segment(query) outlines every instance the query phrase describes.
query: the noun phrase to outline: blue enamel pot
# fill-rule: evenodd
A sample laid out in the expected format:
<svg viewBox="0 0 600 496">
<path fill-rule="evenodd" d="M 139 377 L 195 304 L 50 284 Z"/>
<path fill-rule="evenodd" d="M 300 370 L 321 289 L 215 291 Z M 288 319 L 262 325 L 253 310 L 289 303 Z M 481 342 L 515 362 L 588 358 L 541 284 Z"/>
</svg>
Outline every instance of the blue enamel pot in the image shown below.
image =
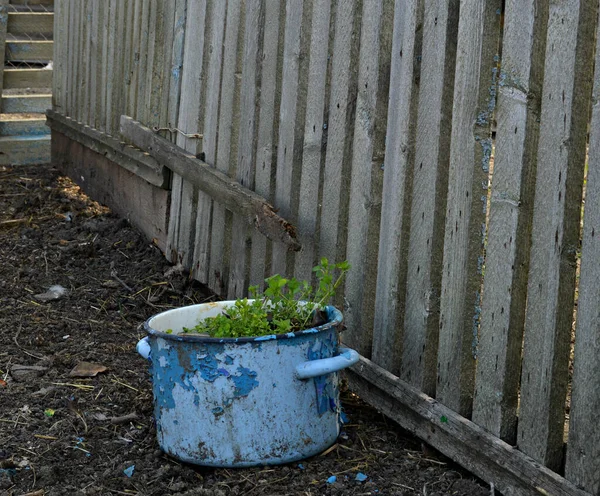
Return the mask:
<svg viewBox="0 0 600 496">
<path fill-rule="evenodd" d="M 295 333 L 248 338 L 213 338 L 182 332 L 183 327 L 193 328 L 202 319 L 216 315 L 235 302 L 225 301 L 177 308 L 151 317 L 145 324 L 147 335 L 137 343 L 137 352 L 149 360 L 154 398 L 154 411 L 159 445 L 163 451 L 183 461 L 201 465 L 223 467 L 243 467 L 291 462 L 318 454 L 333 444 L 339 435 L 340 409 L 337 372 L 357 362 L 359 357 L 356 351 L 339 347 L 338 332 L 343 316 L 335 307 L 326 307 L 327 321 L 324 325 Z"/>
</svg>

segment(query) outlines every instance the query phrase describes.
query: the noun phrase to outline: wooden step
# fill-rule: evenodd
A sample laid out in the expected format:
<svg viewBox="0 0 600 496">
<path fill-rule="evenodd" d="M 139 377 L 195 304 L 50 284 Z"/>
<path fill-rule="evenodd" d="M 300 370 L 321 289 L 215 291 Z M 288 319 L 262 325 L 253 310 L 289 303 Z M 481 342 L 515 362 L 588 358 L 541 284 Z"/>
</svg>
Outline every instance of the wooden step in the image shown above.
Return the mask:
<svg viewBox="0 0 600 496">
<path fill-rule="evenodd" d="M 14 35 L 21 35 L 26 34 L 32 36 L 42 35 L 51 40 L 53 33 L 53 28 L 54 14 L 47 12 L 8 12 L 8 19 L 7 32 Z"/>
<path fill-rule="evenodd" d="M 0 102 L 0 113 L 44 113 L 47 109 L 51 108 L 51 94 L 37 94 L 33 95 L 4 95 Z"/>
<path fill-rule="evenodd" d="M 52 69 L 4 69 L 3 82 L 3 89 L 28 88 L 52 88 Z"/>
<path fill-rule="evenodd" d="M 18 114 L 11 114 L 10 116 L 0 117 L 0 136 L 36 136 L 49 134 L 49 129 L 45 124 L 46 120 L 44 114 L 30 114 L 22 117 Z"/>
<path fill-rule="evenodd" d="M 11 136 L 5 137 L 0 137 L 0 165 L 25 165 L 46 163 L 50 162 L 50 134 L 41 136 L 21 136 L 15 137 Z"/>
<path fill-rule="evenodd" d="M 6 61 L 37 62 L 48 62 L 52 60 L 53 56 L 53 41 L 37 40 L 13 40 L 6 42 Z"/>
</svg>

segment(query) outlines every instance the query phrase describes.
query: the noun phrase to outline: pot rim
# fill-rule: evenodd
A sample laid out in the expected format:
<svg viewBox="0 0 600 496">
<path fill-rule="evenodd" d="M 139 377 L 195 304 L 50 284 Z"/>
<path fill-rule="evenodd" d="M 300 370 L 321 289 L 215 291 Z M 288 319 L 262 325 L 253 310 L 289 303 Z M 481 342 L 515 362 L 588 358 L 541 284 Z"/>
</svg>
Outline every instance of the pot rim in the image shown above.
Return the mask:
<svg viewBox="0 0 600 496">
<path fill-rule="evenodd" d="M 168 340 L 180 342 L 221 343 L 261 343 L 267 341 L 292 339 L 302 336 L 321 333 L 340 326 L 343 320 L 343 315 L 336 307 L 329 305 L 324 308 L 327 313 L 328 320 L 325 324 L 307 329 L 294 332 L 279 334 L 274 334 L 252 337 L 224 338 L 202 336 L 197 334 L 190 333 L 180 334 L 171 334 L 157 330 L 151 327 L 150 321 L 156 317 L 163 314 L 180 308 L 205 306 L 217 303 L 222 304 L 232 304 L 235 300 L 230 300 L 226 301 L 205 303 L 180 307 L 156 314 L 147 319 L 142 326 L 149 336 L 158 337 Z"/>
</svg>

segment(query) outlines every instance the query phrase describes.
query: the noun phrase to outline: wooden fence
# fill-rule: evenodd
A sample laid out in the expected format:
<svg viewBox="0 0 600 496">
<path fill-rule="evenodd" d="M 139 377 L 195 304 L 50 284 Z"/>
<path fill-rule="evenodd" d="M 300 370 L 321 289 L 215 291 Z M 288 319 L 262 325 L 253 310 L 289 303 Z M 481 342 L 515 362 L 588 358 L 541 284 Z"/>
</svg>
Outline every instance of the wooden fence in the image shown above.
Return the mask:
<svg viewBox="0 0 600 496">
<path fill-rule="evenodd" d="M 342 339 L 361 353 L 363 359 L 347 376 L 362 397 L 506 494 L 600 495 L 600 433 L 595 420 L 600 407 L 600 246 L 594 231 L 600 224 L 600 116 L 596 99 L 600 88 L 598 1 L 589 0 L 291 0 L 279 2 L 266 0 L 57 0 L 55 102 L 49 119 L 54 130 L 97 150 L 112 150 L 112 160 L 158 184 L 169 163 L 156 152 L 160 139 L 149 148 L 151 157 L 120 143 L 119 116 L 129 115 L 188 152 L 172 176 L 169 222 L 163 245 L 168 258 L 193 270 L 193 276 L 224 296 L 238 297 L 273 272 L 310 279 L 312 267 L 321 256 L 352 263 L 344 294 L 337 303 L 343 307 L 348 328 Z M 300 252 L 255 230 L 240 209 L 227 210 L 193 174 L 204 162 L 272 203 L 280 216 L 295 225 Z"/>
<path fill-rule="evenodd" d="M 50 162 L 50 131 L 45 124 L 44 112 L 51 107 L 52 68 L 49 64 L 53 58 L 53 0 L 0 0 L 0 164 L 10 164 L 14 165 Z"/>
</svg>

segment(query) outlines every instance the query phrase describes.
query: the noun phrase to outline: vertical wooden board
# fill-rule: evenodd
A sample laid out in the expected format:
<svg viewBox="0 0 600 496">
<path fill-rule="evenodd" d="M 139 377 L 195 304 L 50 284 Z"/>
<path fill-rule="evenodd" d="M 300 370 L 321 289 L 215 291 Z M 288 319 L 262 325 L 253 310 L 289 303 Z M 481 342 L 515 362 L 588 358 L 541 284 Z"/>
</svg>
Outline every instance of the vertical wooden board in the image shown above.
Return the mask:
<svg viewBox="0 0 600 496">
<path fill-rule="evenodd" d="M 82 83 L 83 97 L 80 121 L 89 124 L 90 108 L 90 100 L 91 96 L 90 91 L 91 74 L 92 66 L 92 35 L 93 27 L 92 23 L 93 5 L 93 0 L 86 0 L 84 5 L 85 13 L 84 28 L 85 36 L 85 50 L 83 54 L 83 58 L 85 62 L 85 69 Z"/>
<path fill-rule="evenodd" d="M 364 332 L 364 325 L 362 313 L 364 295 L 364 286 L 370 213 L 372 207 L 371 182 L 374 126 L 377 101 L 379 45 L 379 41 L 383 7 L 382 0 L 363 3 L 360 49 L 358 61 L 358 87 L 352 151 L 349 213 L 347 221 L 349 225 L 346 255 L 351 267 L 346 279 L 345 292 L 346 307 L 345 318 L 348 328 L 344 336 L 344 342 L 353 347 L 364 356 L 370 356 L 371 344 L 371 336 Z"/>
<path fill-rule="evenodd" d="M 403 228 L 406 182 L 412 153 L 410 140 L 411 124 L 411 104 L 414 98 L 413 75 L 416 56 L 415 51 L 418 16 L 418 0 L 408 2 L 396 1 L 395 5 L 388 114 L 386 138 L 381 225 L 380 231 L 373 338 L 372 360 L 391 372 L 395 372 L 399 365 L 399 357 L 401 326 L 399 311 L 400 299 L 404 298 L 405 288 L 399 287 L 403 237 Z"/>
<path fill-rule="evenodd" d="M 201 97 L 203 82 L 203 64 L 205 48 L 205 39 L 209 38 L 205 31 L 209 25 L 207 13 L 207 0 L 191 0 L 188 5 L 188 11 L 186 16 L 182 66 L 181 73 L 181 96 L 179 102 L 179 111 L 177 127 L 187 133 L 196 133 L 200 131 Z M 196 206 L 196 195 L 191 184 L 174 173 L 172 184 L 172 195 L 167 242 L 167 256 L 172 263 L 185 262 L 186 266 L 190 268 L 192 261 Z M 176 139 L 179 146 L 194 154 L 198 152 L 199 143 L 197 139 L 188 138 L 179 133 Z"/>
<path fill-rule="evenodd" d="M 103 6 L 101 13 L 100 23 L 100 29 L 102 32 L 102 41 L 101 52 L 99 49 L 99 61 L 98 63 L 100 76 L 97 86 L 99 94 L 96 116 L 96 126 L 99 130 L 106 131 L 107 99 L 107 90 L 109 86 L 108 77 L 109 58 L 110 16 L 110 0 L 102 2 Z"/>
<path fill-rule="evenodd" d="M 495 102 L 496 80 L 496 59 L 499 36 L 501 2 L 497 0 L 469 0 L 461 2 L 457 49 L 457 56 L 450 155 L 450 162 L 445 230 L 440 310 L 440 329 L 438 355 L 437 399 L 461 415 L 469 417 L 472 407 L 476 345 L 480 311 L 481 263 L 485 233 L 485 214 L 486 196 L 482 186 L 487 188 L 489 163 L 492 147 L 490 121 Z"/>
<path fill-rule="evenodd" d="M 407 260 L 407 279 L 404 322 L 404 336 L 399 374 L 402 379 L 431 396 L 435 391 L 437 360 L 439 305 L 445 216 L 450 143 L 448 130 L 451 125 L 459 0 L 447 0 L 443 2 L 426 1 L 424 6 L 422 56 L 415 143 L 409 242 Z"/>
<path fill-rule="evenodd" d="M 271 176 L 273 160 L 276 149 L 277 136 L 275 127 L 276 123 L 278 95 L 278 59 L 280 52 L 280 45 L 279 41 L 284 30 L 280 29 L 281 11 L 286 6 L 282 3 L 272 2 L 266 2 L 265 7 L 264 33 L 262 51 L 262 57 L 258 127 L 255 179 L 255 191 L 264 198 L 271 202 Z M 250 285 L 257 285 L 263 288 L 267 261 L 267 239 L 255 229 L 252 234 L 251 250 Z"/>
<path fill-rule="evenodd" d="M 126 80 L 127 76 L 124 69 L 125 60 L 128 54 L 126 46 L 127 34 L 127 20 L 126 15 L 130 0 L 122 0 L 117 3 L 116 13 L 115 44 L 112 58 L 114 62 L 113 78 L 114 80 L 112 92 L 112 116 L 110 121 L 107 125 L 110 135 L 119 137 L 120 117 L 124 112 L 124 97 L 127 87 Z"/>
<path fill-rule="evenodd" d="M 60 75 L 62 71 L 62 53 L 65 47 L 62 37 L 64 32 L 61 22 L 63 13 L 63 5 L 61 0 L 57 0 L 54 7 L 53 28 L 54 33 L 53 56 L 53 73 L 52 96 L 52 109 L 56 111 L 60 111 L 60 103 L 62 100 L 62 91 Z M 4 48 L 0 46 L 0 81 L 4 75 L 2 75 L 4 63 Z M 0 87 L 0 99 L 2 90 Z M 3 36 L 0 33 L 0 38 Z"/>
<path fill-rule="evenodd" d="M 354 28 L 356 9 L 356 2 L 352 0 L 339 5 L 336 11 L 335 30 L 333 45 L 331 82 L 327 142 L 323 180 L 323 193 L 320 224 L 321 228 L 319 238 L 319 251 L 320 257 L 325 257 L 332 261 L 339 261 L 343 255 L 339 252 L 338 233 L 341 220 L 340 202 L 342 193 L 342 180 L 345 170 L 345 158 L 350 138 L 347 134 L 348 121 L 350 112 L 349 89 L 350 81 L 352 76 L 351 59 L 352 40 L 355 35 Z"/>
<path fill-rule="evenodd" d="M 154 27 L 150 20 L 151 8 L 151 4 L 152 0 L 142 0 L 141 13 L 140 38 L 139 43 L 139 62 L 137 66 L 137 93 L 135 113 L 134 119 L 146 124 L 147 106 L 148 103 L 146 99 L 147 93 L 146 89 L 147 79 L 147 74 L 150 46 L 149 40 L 150 32 Z"/>
<path fill-rule="evenodd" d="M 587 180 L 585 194 L 585 200 L 579 293 L 577 308 L 577 321 L 569 428 L 565 473 L 565 477 L 579 487 L 592 494 L 600 494 L 600 433 L 596 420 L 600 405 L 600 318 L 598 310 L 600 306 L 600 264 L 600 246 L 599 242 L 600 228 L 600 109 L 598 97 L 600 93 L 600 38 L 598 34 L 599 24 L 597 28 L 592 117 L 590 131 Z"/>
<path fill-rule="evenodd" d="M 122 114 L 128 115 L 129 105 L 131 78 L 131 70 L 134 54 L 133 44 L 134 28 L 134 24 L 135 0 L 128 0 L 125 9 L 125 20 L 123 28 L 125 32 L 122 39 L 124 44 L 123 49 L 123 85 L 120 96 L 121 100 L 121 105 L 119 111 Z"/>
<path fill-rule="evenodd" d="M 97 117 L 99 102 L 99 90 L 101 82 L 101 56 L 103 32 L 101 22 L 104 3 L 99 0 L 93 0 L 91 27 L 90 82 L 89 80 L 90 90 L 90 98 L 89 125 L 93 128 L 97 128 Z"/>
<path fill-rule="evenodd" d="M 69 17 L 67 30 L 68 32 L 68 65 L 65 72 L 67 79 L 67 101 L 66 116 L 73 116 L 75 98 L 74 100 L 75 86 L 76 66 L 78 47 L 76 44 L 76 39 L 78 3 L 73 0 L 69 0 Z"/>
<path fill-rule="evenodd" d="M 105 98 L 104 121 L 102 128 L 108 135 L 113 135 L 112 123 L 113 121 L 113 115 L 115 111 L 114 103 L 115 88 L 122 83 L 116 80 L 116 75 L 118 63 L 115 57 L 116 51 L 120 48 L 120 44 L 117 38 L 117 29 L 118 19 L 117 15 L 119 0 L 110 0 L 107 2 L 108 14 L 108 22 L 105 34 L 107 38 L 106 46 L 107 46 L 106 58 L 104 62 L 106 66 L 106 78 L 104 84 Z"/>
<path fill-rule="evenodd" d="M 286 2 L 285 34 L 283 60 L 282 87 L 279 120 L 279 137 L 277 151 L 276 182 L 274 202 L 275 206 L 279 211 L 279 215 L 290 221 L 292 210 L 291 198 L 292 194 L 292 182 L 297 113 L 301 40 L 304 0 Z M 284 275 L 287 271 L 287 247 L 281 243 L 273 243 L 273 249 L 272 272 Z"/>
<path fill-rule="evenodd" d="M 56 74 L 61 80 L 62 94 L 60 111 L 67 116 L 69 101 L 69 76 L 70 44 L 70 30 L 68 28 L 70 20 L 70 12 L 71 2 L 68 0 L 62 0 L 61 3 L 62 16 L 61 24 L 63 32 L 62 37 L 63 46 L 61 47 L 62 53 L 62 71 Z"/>
<path fill-rule="evenodd" d="M 0 98 L 2 93 L 4 65 L 5 63 L 5 46 L 7 30 L 8 20 L 8 0 L 0 0 Z"/>
<path fill-rule="evenodd" d="M 555 471 L 561 467 L 563 448 L 564 413 L 568 372 L 568 362 L 573 311 L 576 267 L 576 255 L 579 244 L 579 225 L 586 146 L 586 133 L 591 95 L 591 73 L 593 64 L 594 24 L 597 18 L 597 2 L 586 0 L 572 0 L 551 4 L 549 14 L 539 139 L 526 316 L 517 445 L 523 452 Z"/>
<path fill-rule="evenodd" d="M 134 0 L 133 22 L 132 41 L 130 57 L 131 57 L 130 70 L 131 74 L 130 76 L 129 91 L 127 109 L 127 115 L 137 119 L 137 106 L 138 84 L 140 69 L 140 58 L 141 36 L 142 20 L 141 16 L 142 10 L 142 0 Z"/>
<path fill-rule="evenodd" d="M 520 1 L 506 2 L 502 54 L 502 67 L 498 87 L 496 146 L 492 180 L 484 279 L 473 414 L 473 421 L 507 442 L 514 443 L 516 435 L 518 388 L 525 309 L 530 232 L 539 123 L 538 119 L 541 102 L 540 88 L 542 82 L 547 13 L 547 1 L 531 0 L 527 3 Z"/>
<path fill-rule="evenodd" d="M 219 101 L 219 110 L 217 144 L 215 163 L 216 168 L 225 173 L 235 173 L 235 167 L 234 163 L 237 158 L 237 143 L 234 138 L 234 131 L 239 125 L 234 118 L 236 94 L 239 94 L 238 69 L 238 40 L 241 12 L 241 0 L 230 0 L 227 5 L 226 24 L 224 34 L 222 66 Z M 218 294 L 226 294 L 227 290 L 226 285 L 229 279 L 229 248 L 226 244 L 226 232 L 231 219 L 226 214 L 225 208 L 215 201 L 212 206 L 212 218 L 211 223 L 206 222 L 205 213 L 210 208 L 209 201 L 202 200 L 203 206 L 201 211 L 199 198 L 198 220 L 196 224 L 200 239 L 210 240 L 210 255 L 208 279 L 210 288 Z"/>
<path fill-rule="evenodd" d="M 236 178 L 241 184 L 250 189 L 254 189 L 256 146 L 257 96 L 260 64 L 262 53 L 260 42 L 263 23 L 263 10 L 260 2 L 251 2 L 246 5 L 243 50 L 243 59 L 240 100 L 240 120 Z M 247 283 L 247 262 L 248 242 L 250 238 L 249 226 L 246 219 L 239 215 L 234 214 L 232 221 L 232 237 L 228 294 L 229 298 L 240 298 L 245 296 Z"/>
<path fill-rule="evenodd" d="M 166 100 L 163 102 L 166 122 L 169 128 L 177 124 L 181 92 L 181 74 L 183 62 L 183 53 L 185 37 L 185 30 L 187 14 L 187 0 L 177 0 L 174 8 L 174 12 L 172 28 L 173 32 L 172 44 L 171 63 L 167 76 L 169 80 L 168 85 L 169 90 L 166 96 Z M 176 136 L 171 136 L 171 139 L 176 141 Z"/>
<path fill-rule="evenodd" d="M 296 227 L 299 241 L 302 246 L 301 252 L 296 253 L 294 275 L 300 280 L 311 280 L 316 255 L 315 251 L 318 234 L 317 229 L 319 197 L 319 185 L 321 181 L 321 163 L 323 148 L 324 115 L 326 95 L 326 79 L 328 63 L 329 45 L 330 16 L 331 6 L 329 0 L 315 0 L 313 7 L 310 47 L 310 60 L 308 74 L 306 110 L 298 212 Z"/>
<path fill-rule="evenodd" d="M 147 108 L 146 125 L 153 127 L 166 127 L 166 114 L 165 120 L 161 120 L 162 112 L 161 106 L 164 95 L 168 97 L 168 87 L 164 84 L 169 82 L 166 77 L 170 63 L 170 56 L 172 49 L 172 41 L 167 45 L 172 37 L 172 21 L 175 2 L 165 2 L 159 1 L 153 4 L 154 10 L 151 16 L 152 33 L 149 43 L 149 52 L 147 76 L 147 90 L 146 94 Z"/>
</svg>

